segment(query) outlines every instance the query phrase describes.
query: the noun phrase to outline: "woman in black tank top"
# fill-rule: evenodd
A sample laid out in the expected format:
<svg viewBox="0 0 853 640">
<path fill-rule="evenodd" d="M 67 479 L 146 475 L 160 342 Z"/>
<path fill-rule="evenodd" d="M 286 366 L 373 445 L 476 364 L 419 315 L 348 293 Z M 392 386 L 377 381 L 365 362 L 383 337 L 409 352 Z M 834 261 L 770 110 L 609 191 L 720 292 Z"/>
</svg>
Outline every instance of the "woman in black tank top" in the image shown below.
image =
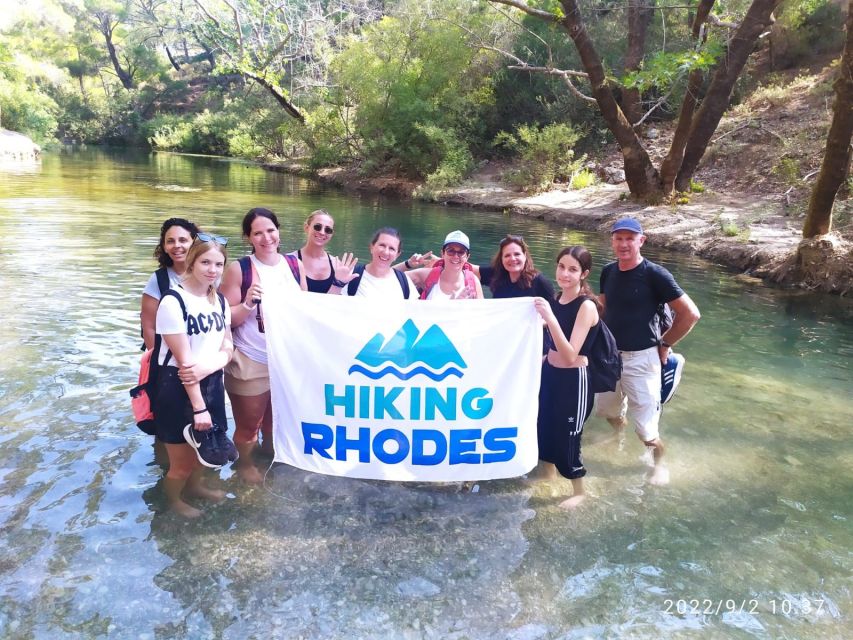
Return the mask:
<svg viewBox="0 0 853 640">
<path fill-rule="evenodd" d="M 584 423 L 591 413 L 595 395 L 588 385 L 586 353 L 600 327 L 598 304 L 587 282 L 593 260 L 588 250 L 581 246 L 563 248 L 557 257 L 556 279 L 561 291 L 555 300 L 535 299 L 535 306 L 545 322 L 553 341 L 543 364 L 539 398 L 539 412 L 537 426 L 540 464 L 539 475 L 546 478 L 555 478 L 557 471 L 572 482 L 573 495 L 561 503 L 559 507 L 571 509 L 576 507 L 586 498 L 582 479 L 586 472 L 581 455 L 581 436 Z"/>
<path fill-rule="evenodd" d="M 302 262 L 307 278 L 308 292 L 327 293 L 331 287 L 334 279 L 334 266 L 332 257 L 325 248 L 334 233 L 334 220 L 326 209 L 320 209 L 311 213 L 304 224 L 304 229 L 306 233 L 306 242 L 297 252 L 298 257 Z"/>
</svg>

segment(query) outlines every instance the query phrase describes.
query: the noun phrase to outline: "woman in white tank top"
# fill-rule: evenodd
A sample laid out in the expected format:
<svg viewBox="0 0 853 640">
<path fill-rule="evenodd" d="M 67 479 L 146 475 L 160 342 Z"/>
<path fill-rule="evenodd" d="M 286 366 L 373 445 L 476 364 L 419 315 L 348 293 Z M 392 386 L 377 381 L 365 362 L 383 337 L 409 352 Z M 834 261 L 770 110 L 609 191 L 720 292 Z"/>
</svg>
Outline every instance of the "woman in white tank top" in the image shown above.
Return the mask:
<svg viewBox="0 0 853 640">
<path fill-rule="evenodd" d="M 249 285 L 244 296 L 242 291 L 243 269 L 239 261 L 232 262 L 226 271 L 221 288 L 231 308 L 233 334 L 235 350 L 233 359 L 225 371 L 225 386 L 231 400 L 236 427 L 234 439 L 240 455 L 236 465 L 238 478 L 252 484 L 260 484 L 264 478 L 253 462 L 253 454 L 258 442 L 259 432 L 263 434 L 263 448 L 266 453 L 272 453 L 272 413 L 265 338 L 261 308 L 265 288 L 270 291 L 288 288 L 307 290 L 306 276 L 301 261 L 297 261 L 299 282 L 287 259 L 280 252 L 279 220 L 271 210 L 253 207 L 244 217 L 242 224 L 243 233 L 251 245 Z"/>
</svg>

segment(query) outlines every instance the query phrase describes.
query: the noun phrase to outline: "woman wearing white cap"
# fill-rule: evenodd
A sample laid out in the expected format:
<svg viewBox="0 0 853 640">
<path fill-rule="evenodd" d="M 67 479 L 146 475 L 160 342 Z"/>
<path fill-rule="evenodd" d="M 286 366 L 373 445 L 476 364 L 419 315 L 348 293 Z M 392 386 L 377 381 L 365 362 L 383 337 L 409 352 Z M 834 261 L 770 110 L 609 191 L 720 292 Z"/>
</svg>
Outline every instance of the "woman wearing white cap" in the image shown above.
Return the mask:
<svg viewBox="0 0 853 640">
<path fill-rule="evenodd" d="M 475 275 L 468 261 L 470 250 L 470 242 L 468 236 L 459 229 L 449 233 L 445 238 L 442 249 L 442 257 L 430 268 L 420 268 L 407 273 L 422 292 L 420 298 L 425 300 L 446 299 L 480 299 L 484 297 L 480 281 Z"/>
</svg>

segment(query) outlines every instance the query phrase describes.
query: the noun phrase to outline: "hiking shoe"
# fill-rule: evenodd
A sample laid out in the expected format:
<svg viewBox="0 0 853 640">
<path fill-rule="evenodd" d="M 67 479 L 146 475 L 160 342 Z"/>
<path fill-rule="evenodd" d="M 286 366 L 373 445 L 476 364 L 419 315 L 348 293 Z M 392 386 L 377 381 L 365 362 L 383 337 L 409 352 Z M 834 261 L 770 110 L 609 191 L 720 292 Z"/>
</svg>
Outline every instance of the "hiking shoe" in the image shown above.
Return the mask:
<svg viewBox="0 0 853 640">
<path fill-rule="evenodd" d="M 685 358 L 680 354 L 671 352 L 666 363 L 662 366 L 661 373 L 661 404 L 667 403 L 673 396 L 680 382 L 685 362 Z"/>
<path fill-rule="evenodd" d="M 216 437 L 217 428 L 214 426 L 210 429 L 203 431 L 199 431 L 194 429 L 192 424 L 187 424 L 184 429 L 184 437 L 187 442 L 194 450 L 200 463 L 208 468 L 219 469 L 228 462 L 227 453 L 220 445 Z"/>
<path fill-rule="evenodd" d="M 214 438 L 217 440 L 219 448 L 224 451 L 228 462 L 235 462 L 239 457 L 239 453 L 233 441 L 228 437 L 226 428 L 222 428 L 216 427 Z"/>
</svg>

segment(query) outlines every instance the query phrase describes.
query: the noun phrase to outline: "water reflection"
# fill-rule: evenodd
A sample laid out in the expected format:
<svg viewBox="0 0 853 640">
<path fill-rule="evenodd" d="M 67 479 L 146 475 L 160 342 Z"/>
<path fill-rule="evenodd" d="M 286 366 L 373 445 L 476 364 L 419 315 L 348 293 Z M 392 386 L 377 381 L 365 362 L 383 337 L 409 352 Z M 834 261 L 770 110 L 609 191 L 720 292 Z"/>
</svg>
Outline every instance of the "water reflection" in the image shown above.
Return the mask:
<svg viewBox="0 0 853 640">
<path fill-rule="evenodd" d="M 0 330 L 0 528 L 0 636 L 13 638 L 96 637 L 514 638 L 657 637 L 842 638 L 850 624 L 852 447 L 849 438 L 853 307 L 848 300 L 767 289 L 699 260 L 648 249 L 648 254 L 672 270 L 703 311 L 703 321 L 682 347 L 688 361 L 683 384 L 662 418 L 674 484 L 654 491 L 645 484 L 641 447 L 631 438 L 621 447 L 601 420 L 588 423 L 585 448 L 590 499 L 582 511 L 569 515 L 555 507 L 569 490 L 559 482 L 529 486 L 517 481 L 479 483 L 477 494 L 449 486 L 393 485 L 312 475 L 283 466 L 272 470 L 263 489 L 246 489 L 225 468 L 218 479 L 230 498 L 190 524 L 164 511 L 150 439 L 133 427 L 126 398 L 138 365 L 138 295 L 154 264 L 151 254 L 162 218 L 180 213 L 232 239 L 231 256 L 240 255 L 238 221 L 249 206 L 268 206 L 282 214 L 284 245 L 300 246 L 304 216 L 319 207 L 331 209 L 337 221 L 332 251 L 352 249 L 364 259 L 372 230 L 387 223 L 404 233 L 404 252 L 438 247 L 448 230 L 461 227 L 473 238 L 472 261 L 487 262 L 506 231 L 524 234 L 539 267 L 548 274 L 558 247 L 580 241 L 592 247 L 599 270 L 609 253 L 605 237 L 548 226 L 540 221 L 397 202 L 382 198 L 354 199 L 293 176 L 264 172 L 243 163 L 172 155 L 92 152 L 46 156 L 36 173 L 0 174 L 0 286 L 8 294 Z M 756 602 L 756 610 L 690 611 L 667 603 L 694 600 Z"/>
</svg>

